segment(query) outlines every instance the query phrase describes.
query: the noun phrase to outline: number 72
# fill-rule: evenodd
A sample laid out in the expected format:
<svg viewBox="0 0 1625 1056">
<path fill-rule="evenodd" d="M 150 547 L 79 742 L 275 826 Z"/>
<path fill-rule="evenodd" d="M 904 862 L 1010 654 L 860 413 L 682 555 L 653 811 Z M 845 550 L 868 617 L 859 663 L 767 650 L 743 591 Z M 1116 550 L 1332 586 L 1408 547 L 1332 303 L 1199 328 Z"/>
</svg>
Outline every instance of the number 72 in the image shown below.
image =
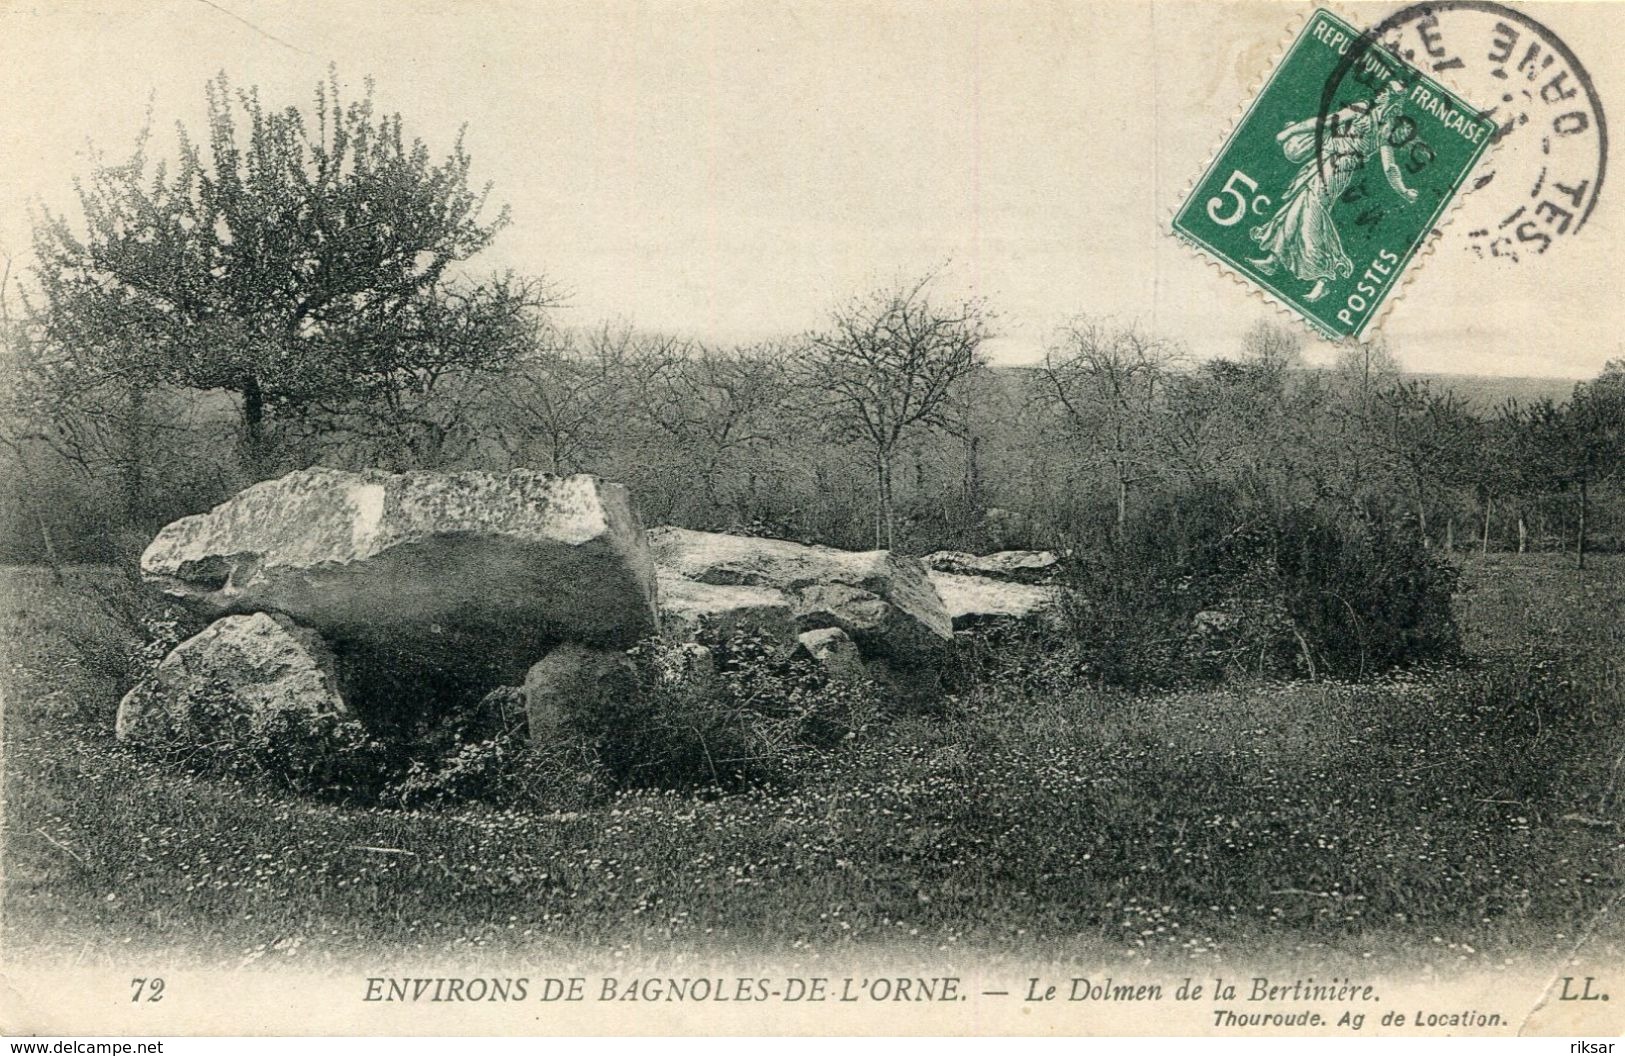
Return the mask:
<svg viewBox="0 0 1625 1056">
<path fill-rule="evenodd" d="M 156 1002 L 162 999 L 165 983 L 163 978 L 135 978 L 130 981 L 133 991 L 131 999 L 132 1003 L 143 1001 Z"/>
</svg>

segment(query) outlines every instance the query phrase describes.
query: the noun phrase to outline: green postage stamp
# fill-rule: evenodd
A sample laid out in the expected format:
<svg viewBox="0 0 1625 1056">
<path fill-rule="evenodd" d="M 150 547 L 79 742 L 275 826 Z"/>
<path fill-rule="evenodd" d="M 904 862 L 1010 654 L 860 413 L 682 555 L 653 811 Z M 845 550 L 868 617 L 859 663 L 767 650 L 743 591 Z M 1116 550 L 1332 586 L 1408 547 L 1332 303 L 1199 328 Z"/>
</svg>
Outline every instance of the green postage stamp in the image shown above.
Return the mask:
<svg viewBox="0 0 1625 1056">
<path fill-rule="evenodd" d="M 1299 313 L 1314 328 L 1332 339 L 1364 337 L 1408 267 L 1490 143 L 1496 126 L 1490 118 L 1343 20 L 1316 9 L 1175 215 L 1173 232 Z"/>
</svg>

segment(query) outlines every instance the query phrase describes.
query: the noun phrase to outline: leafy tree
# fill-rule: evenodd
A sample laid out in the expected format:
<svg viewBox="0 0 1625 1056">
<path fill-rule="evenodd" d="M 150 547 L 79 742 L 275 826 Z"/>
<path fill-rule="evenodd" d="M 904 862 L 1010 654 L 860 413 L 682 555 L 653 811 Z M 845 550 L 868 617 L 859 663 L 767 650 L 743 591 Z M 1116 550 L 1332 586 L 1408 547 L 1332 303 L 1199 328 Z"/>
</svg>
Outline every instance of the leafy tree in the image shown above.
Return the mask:
<svg viewBox="0 0 1625 1056">
<path fill-rule="evenodd" d="M 0 501 L 12 526 L 0 542 L 11 554 L 41 557 L 54 565 L 60 560 L 102 560 L 146 540 L 146 533 L 155 526 L 212 500 L 221 465 L 211 454 L 222 446 L 217 422 L 181 396 L 134 375 L 103 376 L 48 348 L 38 321 L 25 311 L 12 312 L 8 269 L 0 278 L 0 463 L 5 464 Z"/>
<path fill-rule="evenodd" d="M 433 391 L 449 373 L 498 367 L 527 346 L 535 312 L 547 303 L 543 287 L 509 278 L 480 285 L 457 280 L 452 268 L 486 248 L 507 220 L 507 212 L 482 222 L 488 191 L 469 187 L 470 160 L 460 137 L 450 154 L 436 161 L 421 140 L 407 141 L 400 116 L 375 113 L 370 82 L 362 101 L 343 103 L 336 74 L 317 87 L 313 118 L 294 108 L 268 109 L 255 90 L 233 92 L 223 73 L 207 87 L 208 141 L 196 144 L 181 127 L 178 162 L 150 164 L 147 132 L 124 164 L 100 164 L 77 189 L 85 224 L 81 233 L 63 216 L 46 212 L 37 224 L 35 242 L 46 340 L 59 356 L 100 377 L 140 378 L 144 383 L 229 391 L 239 397 L 246 466 L 257 472 L 266 456 L 266 421 L 365 408 L 389 417 Z"/>
</svg>

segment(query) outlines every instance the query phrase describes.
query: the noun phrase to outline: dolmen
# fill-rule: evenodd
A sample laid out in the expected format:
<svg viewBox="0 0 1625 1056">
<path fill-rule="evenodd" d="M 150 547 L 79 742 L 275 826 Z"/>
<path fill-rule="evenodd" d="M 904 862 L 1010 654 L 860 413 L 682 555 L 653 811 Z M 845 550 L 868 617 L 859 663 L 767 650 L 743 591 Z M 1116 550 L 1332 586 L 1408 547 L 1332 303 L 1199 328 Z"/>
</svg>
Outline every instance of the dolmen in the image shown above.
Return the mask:
<svg viewBox="0 0 1625 1056">
<path fill-rule="evenodd" d="M 708 664 L 707 646 L 746 632 L 839 678 L 934 669 L 958 633 L 990 623 L 1054 621 L 1059 588 L 1047 583 L 1056 560 L 1045 552 L 942 553 L 923 560 L 883 550 L 857 552 L 781 540 L 640 525 L 626 487 L 588 475 L 561 476 L 524 469 L 504 473 L 348 471 L 317 467 L 253 485 L 209 511 L 175 521 L 159 531 L 139 561 L 144 581 L 211 623 L 175 648 L 119 704 L 116 733 L 131 744 L 181 734 L 204 713 L 249 723 L 356 721 L 375 732 L 411 735 L 428 714 L 476 709 L 498 691 L 522 702 L 532 739 L 551 739 L 579 706 L 636 690 L 629 649 L 651 639 L 678 645 L 693 670 Z"/>
</svg>

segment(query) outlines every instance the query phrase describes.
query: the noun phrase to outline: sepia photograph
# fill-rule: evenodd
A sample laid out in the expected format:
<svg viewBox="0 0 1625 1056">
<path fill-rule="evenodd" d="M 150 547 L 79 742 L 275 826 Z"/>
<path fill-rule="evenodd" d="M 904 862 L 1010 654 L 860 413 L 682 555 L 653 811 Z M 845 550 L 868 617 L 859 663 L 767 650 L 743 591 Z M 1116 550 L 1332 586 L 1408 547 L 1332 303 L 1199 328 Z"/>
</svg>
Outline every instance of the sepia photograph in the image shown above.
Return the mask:
<svg viewBox="0 0 1625 1056">
<path fill-rule="evenodd" d="M 1211 0 L 407 0 L 0 0 L 0 1012 L 7 1037 L 706 1035 L 1551 1038 L 1582 1046 L 1625 1033 L 1625 189 L 1609 178 L 1608 108 L 1625 106 L 1625 2 Z"/>
</svg>

